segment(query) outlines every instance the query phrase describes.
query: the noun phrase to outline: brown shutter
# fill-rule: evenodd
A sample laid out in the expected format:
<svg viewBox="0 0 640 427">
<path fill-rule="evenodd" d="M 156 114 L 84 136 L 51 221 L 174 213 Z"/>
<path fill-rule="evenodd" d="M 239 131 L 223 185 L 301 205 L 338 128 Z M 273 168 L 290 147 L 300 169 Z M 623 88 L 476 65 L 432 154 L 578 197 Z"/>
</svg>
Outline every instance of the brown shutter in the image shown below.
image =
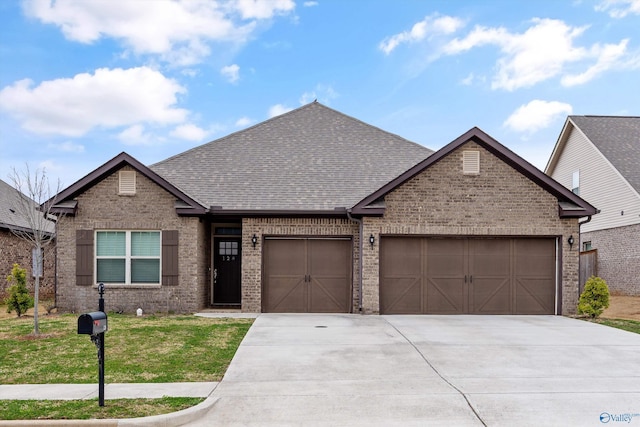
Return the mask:
<svg viewBox="0 0 640 427">
<path fill-rule="evenodd" d="M 92 230 L 76 230 L 76 285 L 81 286 L 91 286 L 94 284 L 93 273 L 93 238 L 94 234 Z"/>
<path fill-rule="evenodd" d="M 178 230 L 166 230 L 162 232 L 162 285 L 166 285 L 171 286 L 178 285 L 178 273 L 179 269 L 178 260 Z"/>
</svg>

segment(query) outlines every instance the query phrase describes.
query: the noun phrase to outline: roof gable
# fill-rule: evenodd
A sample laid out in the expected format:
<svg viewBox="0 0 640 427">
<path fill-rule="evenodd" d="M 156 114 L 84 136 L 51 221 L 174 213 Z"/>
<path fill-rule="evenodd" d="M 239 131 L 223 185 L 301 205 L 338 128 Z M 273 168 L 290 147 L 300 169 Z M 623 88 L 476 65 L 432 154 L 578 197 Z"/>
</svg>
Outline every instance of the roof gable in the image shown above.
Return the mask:
<svg viewBox="0 0 640 427">
<path fill-rule="evenodd" d="M 473 141 L 487 150 L 533 182 L 554 196 L 558 199 L 560 217 L 580 217 L 596 214 L 596 209 L 584 200 L 570 191 L 500 143 L 478 128 L 474 127 L 426 159 L 366 197 L 353 207 L 352 213 L 359 215 L 383 215 L 384 207 L 380 205 L 380 201 L 384 196 L 433 165 L 469 141 Z"/>
<path fill-rule="evenodd" d="M 606 116 L 569 116 L 568 120 L 580 130 L 635 190 L 640 194 L 640 117 Z"/>
<path fill-rule="evenodd" d="M 313 102 L 297 109 L 154 164 L 150 168 L 178 187 L 187 190 L 205 206 L 218 214 L 238 212 L 248 215 L 252 212 L 333 212 L 338 208 L 350 207 L 379 187 L 429 156 L 433 151 L 320 104 Z"/>
<path fill-rule="evenodd" d="M 74 198 L 81 194 L 94 185 L 124 166 L 128 165 L 174 196 L 180 202 L 176 204 L 176 212 L 181 215 L 200 215 L 205 213 L 206 209 L 198 202 L 167 181 L 162 177 L 147 167 L 125 152 L 124 151 L 59 193 L 56 197 L 49 200 L 44 205 L 55 202 L 55 204 L 52 208 L 52 212 L 57 212 L 74 215 L 77 207 Z"/>
</svg>

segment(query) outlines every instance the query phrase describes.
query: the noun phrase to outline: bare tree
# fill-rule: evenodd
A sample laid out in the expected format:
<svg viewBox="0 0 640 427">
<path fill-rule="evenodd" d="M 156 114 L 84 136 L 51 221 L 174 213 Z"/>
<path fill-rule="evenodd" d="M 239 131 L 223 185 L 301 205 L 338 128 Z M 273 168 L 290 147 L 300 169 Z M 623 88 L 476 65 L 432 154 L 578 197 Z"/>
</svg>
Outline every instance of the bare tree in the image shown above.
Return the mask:
<svg viewBox="0 0 640 427">
<path fill-rule="evenodd" d="M 61 186 L 59 180 L 54 192 L 52 192 L 45 169 L 37 169 L 32 173 L 27 163 L 24 171 L 19 171 L 13 168 L 10 177 L 11 183 L 16 190 L 14 208 L 18 217 L 21 219 L 21 223 L 10 227 L 12 233 L 30 244 L 33 250 L 33 274 L 35 278 L 34 291 L 34 334 L 39 334 L 39 320 L 38 311 L 40 278 L 44 269 L 44 249 L 55 241 L 56 223 L 60 218 L 52 214 L 51 210 L 55 203 L 55 197 L 60 192 Z"/>
</svg>

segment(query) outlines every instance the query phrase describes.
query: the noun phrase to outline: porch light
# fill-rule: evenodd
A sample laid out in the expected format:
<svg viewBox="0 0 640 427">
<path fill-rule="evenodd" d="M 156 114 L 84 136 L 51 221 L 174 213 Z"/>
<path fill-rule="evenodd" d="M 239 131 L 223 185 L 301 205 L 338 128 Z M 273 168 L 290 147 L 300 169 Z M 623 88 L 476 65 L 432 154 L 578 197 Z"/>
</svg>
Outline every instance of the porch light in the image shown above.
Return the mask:
<svg viewBox="0 0 640 427">
<path fill-rule="evenodd" d="M 375 242 L 375 238 L 373 234 L 371 234 L 369 238 L 369 242 L 372 248 L 373 248 Z"/>
<path fill-rule="evenodd" d="M 574 239 L 572 235 L 568 238 L 568 240 L 567 241 L 570 246 L 570 250 L 571 249 L 574 243 Z"/>
<path fill-rule="evenodd" d="M 253 246 L 255 249 L 258 239 L 255 233 L 252 237 L 251 241 L 253 245 Z"/>
</svg>

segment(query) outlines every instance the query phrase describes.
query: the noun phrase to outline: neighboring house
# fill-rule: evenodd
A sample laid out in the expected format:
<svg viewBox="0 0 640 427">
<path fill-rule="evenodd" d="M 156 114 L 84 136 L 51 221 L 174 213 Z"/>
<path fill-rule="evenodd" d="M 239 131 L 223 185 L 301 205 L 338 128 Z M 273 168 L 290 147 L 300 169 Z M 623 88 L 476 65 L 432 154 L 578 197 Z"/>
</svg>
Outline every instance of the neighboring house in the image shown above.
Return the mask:
<svg viewBox="0 0 640 427">
<path fill-rule="evenodd" d="M 34 277 L 34 249 L 29 242 L 15 235 L 13 231 L 27 231 L 31 230 L 29 223 L 24 217 L 20 215 L 20 210 L 16 205 L 24 202 L 32 204 L 34 211 L 38 208 L 37 204 L 20 193 L 13 187 L 0 179 L 0 301 L 6 297 L 6 289 L 9 285 L 6 279 L 10 274 L 15 262 L 27 270 L 27 279 L 31 290 L 33 289 Z M 40 284 L 40 298 L 53 298 L 55 291 L 55 264 L 54 249 L 46 248 L 43 253 L 44 261 Z M 53 233 L 55 229 L 52 222 L 49 232 Z M 39 211 L 34 213 L 40 215 Z"/>
<path fill-rule="evenodd" d="M 578 251 L 569 247 L 568 238 L 578 235 L 578 218 L 596 213 L 595 208 L 478 129 L 472 129 L 434 154 L 428 149 L 314 102 L 249 128 L 195 148 L 148 167 L 123 152 L 60 193 L 54 210 L 68 215 L 58 231 L 59 284 L 57 305 L 64 310 L 82 311 L 95 307 L 97 282 L 106 284 L 105 300 L 109 310 L 194 311 L 207 307 L 237 307 L 246 312 L 301 312 L 549 314 L 574 313 L 578 295 Z"/>
<path fill-rule="evenodd" d="M 592 116 L 568 116 L 546 168 L 546 173 L 600 209 L 600 213 L 581 226 L 580 247 L 583 251 L 597 250 L 597 274 L 607 282 L 612 293 L 640 296 L 640 117 Z"/>
</svg>

